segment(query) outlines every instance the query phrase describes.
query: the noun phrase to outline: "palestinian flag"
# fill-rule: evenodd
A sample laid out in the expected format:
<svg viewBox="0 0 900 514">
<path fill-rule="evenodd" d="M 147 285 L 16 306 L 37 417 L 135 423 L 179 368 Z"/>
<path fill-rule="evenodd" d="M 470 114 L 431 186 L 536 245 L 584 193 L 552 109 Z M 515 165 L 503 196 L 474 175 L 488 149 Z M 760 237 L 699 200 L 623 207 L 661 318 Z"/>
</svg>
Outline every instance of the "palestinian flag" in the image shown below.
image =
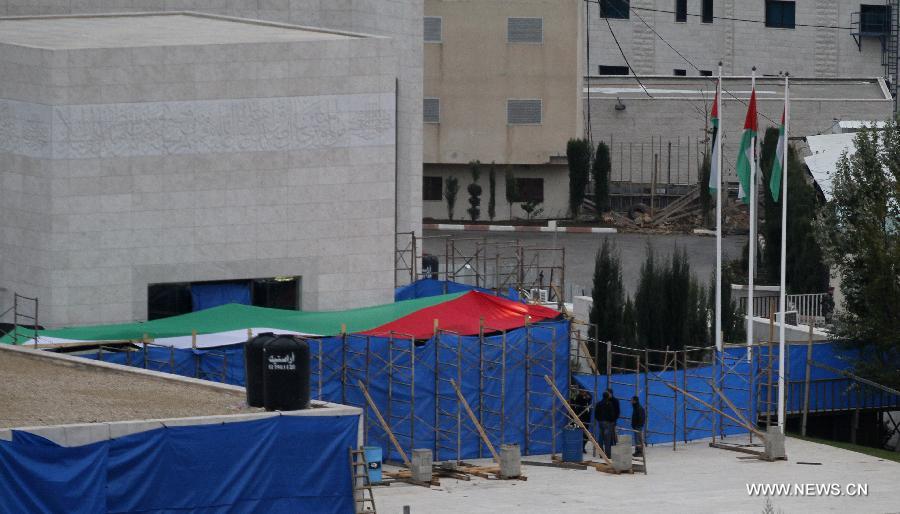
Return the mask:
<svg viewBox="0 0 900 514">
<path fill-rule="evenodd" d="M 708 185 L 710 192 L 715 192 L 718 188 L 720 183 L 719 172 L 719 165 L 718 152 L 720 151 L 719 134 L 719 115 L 718 111 L 720 87 L 717 87 L 717 89 L 711 113 L 711 124 L 713 129 L 712 138 L 712 146 L 709 181 Z"/>
<path fill-rule="evenodd" d="M 755 88 L 751 94 L 738 156 L 736 165 L 740 186 L 739 198 L 746 204 L 750 203 L 749 195 L 750 191 L 750 186 L 754 171 L 755 156 L 754 155 L 754 141 L 757 135 L 758 129 Z"/>
<path fill-rule="evenodd" d="M 774 201 L 777 202 L 779 198 L 782 183 L 783 163 L 783 159 L 785 151 L 786 136 L 785 131 L 785 113 L 783 112 L 779 128 L 779 137 L 774 161 L 770 178 L 769 187 Z"/>
</svg>

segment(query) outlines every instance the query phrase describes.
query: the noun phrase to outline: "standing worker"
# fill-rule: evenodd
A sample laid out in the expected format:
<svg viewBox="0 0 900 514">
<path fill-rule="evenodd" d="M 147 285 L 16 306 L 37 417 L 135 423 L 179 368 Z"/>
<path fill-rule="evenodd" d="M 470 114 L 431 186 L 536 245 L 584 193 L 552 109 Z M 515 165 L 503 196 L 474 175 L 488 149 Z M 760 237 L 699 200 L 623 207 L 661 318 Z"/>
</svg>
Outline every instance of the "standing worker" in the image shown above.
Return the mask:
<svg viewBox="0 0 900 514">
<path fill-rule="evenodd" d="M 600 437 L 603 450 L 608 458 L 611 454 L 611 449 L 615 433 L 615 428 L 616 416 L 615 405 L 610 395 L 609 391 L 605 391 L 601 400 L 596 404 L 595 411 L 595 417 L 599 424 L 600 430 Z"/>
<path fill-rule="evenodd" d="M 632 409 L 631 426 L 634 431 L 635 451 L 633 455 L 635 457 L 643 456 L 643 449 L 644 443 L 643 434 L 643 430 L 646 419 L 645 410 L 640 404 L 639 397 L 634 395 L 631 400 Z"/>
<path fill-rule="evenodd" d="M 620 402 L 615 396 L 614 392 L 612 388 L 608 388 L 607 391 L 609 393 L 610 399 L 614 407 L 614 414 L 615 414 L 613 422 L 613 445 L 618 443 L 616 431 L 616 425 L 619 418 L 621 414 Z"/>
<path fill-rule="evenodd" d="M 590 414 L 591 406 L 591 398 L 587 391 L 581 388 L 577 388 L 577 393 L 572 401 L 572 407 L 585 427 L 590 427 L 591 418 Z M 587 434 L 583 432 L 583 446 L 587 441 Z"/>
</svg>

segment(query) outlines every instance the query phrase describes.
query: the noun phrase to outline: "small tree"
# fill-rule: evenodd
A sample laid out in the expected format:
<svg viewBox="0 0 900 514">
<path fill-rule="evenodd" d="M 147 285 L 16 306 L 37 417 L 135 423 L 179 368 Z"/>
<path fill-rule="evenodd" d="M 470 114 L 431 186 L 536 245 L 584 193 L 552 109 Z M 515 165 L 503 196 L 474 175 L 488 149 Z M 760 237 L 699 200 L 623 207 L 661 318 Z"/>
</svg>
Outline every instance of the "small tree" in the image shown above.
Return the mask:
<svg viewBox="0 0 900 514">
<path fill-rule="evenodd" d="M 521 204 L 520 205 L 521 209 L 526 213 L 526 219 L 530 221 L 539 216 L 543 213 L 544 209 L 539 207 L 542 202 L 532 200 L 528 200 Z"/>
<path fill-rule="evenodd" d="M 608 341 L 618 344 L 622 344 L 624 335 L 623 324 L 623 311 L 625 304 L 625 296 L 622 278 L 620 259 L 614 245 L 605 237 L 602 245 L 596 256 L 593 278 L 592 298 L 593 300 L 589 316 L 591 336 L 601 341 Z M 606 363 L 605 352 L 601 352 L 597 357 L 600 368 L 605 369 Z"/>
<path fill-rule="evenodd" d="M 814 225 L 818 210 L 817 196 L 813 186 L 805 179 L 804 165 L 790 145 L 788 151 L 788 212 L 786 268 L 787 289 L 789 293 L 821 293 L 826 291 L 829 285 L 829 271 L 824 261 L 824 255 L 816 239 L 816 229 Z M 779 134 L 777 129 L 769 127 L 763 140 L 760 162 L 764 187 L 761 192 L 763 198 L 764 220 L 760 231 L 766 241 L 761 260 L 761 267 L 770 283 L 778 283 L 780 278 L 781 226 L 783 196 L 779 196 L 779 202 L 773 200 L 769 183 Z"/>
<path fill-rule="evenodd" d="M 570 139 L 567 144 L 567 149 L 566 153 L 567 157 L 569 173 L 569 204 L 570 212 L 573 218 L 577 217 L 582 203 L 583 203 L 590 168 L 592 151 L 589 140 L 583 139 Z"/>
<path fill-rule="evenodd" d="M 609 148 L 605 142 L 601 141 L 598 145 L 592 169 L 592 173 L 594 184 L 594 201 L 598 215 L 609 211 L 610 207 L 609 200 L 609 189 L 611 166 L 610 153 Z"/>
<path fill-rule="evenodd" d="M 488 212 L 489 220 L 494 221 L 496 214 L 496 180 L 495 163 L 492 161 L 489 171 L 489 189 Z"/>
<path fill-rule="evenodd" d="M 444 196 L 447 202 L 448 216 L 451 221 L 454 219 L 454 209 L 459 187 L 458 178 L 451 176 L 447 178 Z"/>
<path fill-rule="evenodd" d="M 505 198 L 509 206 L 509 219 L 512 220 L 512 205 L 519 200 L 517 182 L 510 168 L 507 168 L 504 174 L 505 186 Z"/>
<path fill-rule="evenodd" d="M 480 161 L 470 161 L 471 173 L 473 182 L 466 188 L 470 195 L 468 200 L 470 204 L 470 208 L 467 211 L 472 221 L 478 220 L 480 216 L 480 208 L 482 189 L 478 182 L 480 175 Z"/>
<path fill-rule="evenodd" d="M 839 161 L 833 179 L 833 197 L 826 206 L 820 229 L 828 258 L 841 281 L 841 290 L 844 297 L 843 308 L 835 317 L 835 335 L 859 351 L 856 369 L 858 373 L 891 387 L 900 387 L 900 267 L 900 129 L 893 121 L 881 132 L 871 129 L 861 130 L 855 138 L 856 154 L 846 155 Z"/>
</svg>

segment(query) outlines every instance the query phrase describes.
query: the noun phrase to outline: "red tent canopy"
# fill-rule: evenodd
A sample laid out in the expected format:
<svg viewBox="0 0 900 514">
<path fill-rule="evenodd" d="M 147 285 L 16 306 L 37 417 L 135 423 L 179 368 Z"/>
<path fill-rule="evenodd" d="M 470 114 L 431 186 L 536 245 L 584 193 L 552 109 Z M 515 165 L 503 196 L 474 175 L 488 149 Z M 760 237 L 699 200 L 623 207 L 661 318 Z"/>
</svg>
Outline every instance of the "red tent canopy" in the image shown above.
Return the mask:
<svg viewBox="0 0 900 514">
<path fill-rule="evenodd" d="M 462 335 L 474 335 L 479 333 L 481 317 L 484 319 L 484 326 L 490 330 L 508 330 L 525 326 L 526 316 L 530 316 L 530 321 L 534 323 L 561 316 L 556 310 L 537 305 L 529 305 L 476 291 L 471 291 L 455 299 L 422 309 L 363 333 L 374 336 L 387 336 L 392 332 L 421 339 L 432 338 L 434 331 L 434 320 L 438 319 L 438 328 L 458 333 Z"/>
</svg>

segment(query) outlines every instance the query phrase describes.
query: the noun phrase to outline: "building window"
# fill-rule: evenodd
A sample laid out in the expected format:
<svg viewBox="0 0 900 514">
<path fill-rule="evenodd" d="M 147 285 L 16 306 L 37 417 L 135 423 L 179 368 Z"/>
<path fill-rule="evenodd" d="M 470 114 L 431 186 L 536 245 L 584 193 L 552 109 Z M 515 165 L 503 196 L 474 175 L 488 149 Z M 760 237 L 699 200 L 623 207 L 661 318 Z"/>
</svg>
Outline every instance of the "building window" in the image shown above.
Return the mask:
<svg viewBox="0 0 900 514">
<path fill-rule="evenodd" d="M 600 0 L 600 15 L 602 18 L 621 19 L 630 19 L 630 0 Z"/>
<path fill-rule="evenodd" d="M 441 201 L 443 196 L 443 181 L 442 177 L 430 176 L 423 176 L 423 200 L 428 201 Z"/>
<path fill-rule="evenodd" d="M 598 65 L 598 73 L 601 75 L 629 75 L 629 68 L 626 66 L 614 66 Z"/>
<path fill-rule="evenodd" d="M 440 123 L 440 100 L 437 98 L 425 98 L 423 105 L 423 117 L 424 123 L 434 123 L 432 124 Z"/>
<path fill-rule="evenodd" d="M 507 99 L 507 123 L 510 125 L 530 125 L 541 124 L 542 120 L 542 100 L 538 99 Z"/>
<path fill-rule="evenodd" d="M 674 69 L 673 71 L 673 75 L 678 76 L 686 76 L 687 74 L 686 70 L 684 69 Z"/>
<path fill-rule="evenodd" d="M 687 0 L 676 0 L 675 5 L 675 22 L 679 22 L 682 23 L 687 22 Z"/>
<path fill-rule="evenodd" d="M 713 8 L 713 0 L 702 0 L 702 12 L 701 21 L 704 23 L 713 23 L 714 19 Z"/>
<path fill-rule="evenodd" d="M 543 18 L 532 18 L 508 17 L 507 38 L 507 43 L 537 43 L 539 44 L 543 42 Z"/>
<path fill-rule="evenodd" d="M 770 0 L 766 0 L 765 9 L 765 23 L 767 27 L 780 28 L 795 28 L 795 2 L 791 1 Z"/>
<path fill-rule="evenodd" d="M 425 16 L 424 19 L 424 41 L 428 43 L 442 43 L 442 17 Z"/>
<path fill-rule="evenodd" d="M 512 201 L 517 202 L 527 202 L 542 203 L 544 200 L 544 178 L 516 178 L 516 194 Z"/>
<path fill-rule="evenodd" d="M 704 76 L 709 77 L 713 76 L 713 72 L 710 70 L 700 70 L 699 72 L 700 76 Z"/>
<path fill-rule="evenodd" d="M 865 34 L 878 35 L 889 34 L 890 7 L 886 5 L 874 5 L 860 4 L 860 33 Z"/>
<path fill-rule="evenodd" d="M 300 277 L 281 277 L 205 282 L 152 284 L 148 285 L 148 320 L 159 319 L 184 314 L 230 303 L 235 303 L 262 307 L 295 310 L 299 310 Z"/>
</svg>

